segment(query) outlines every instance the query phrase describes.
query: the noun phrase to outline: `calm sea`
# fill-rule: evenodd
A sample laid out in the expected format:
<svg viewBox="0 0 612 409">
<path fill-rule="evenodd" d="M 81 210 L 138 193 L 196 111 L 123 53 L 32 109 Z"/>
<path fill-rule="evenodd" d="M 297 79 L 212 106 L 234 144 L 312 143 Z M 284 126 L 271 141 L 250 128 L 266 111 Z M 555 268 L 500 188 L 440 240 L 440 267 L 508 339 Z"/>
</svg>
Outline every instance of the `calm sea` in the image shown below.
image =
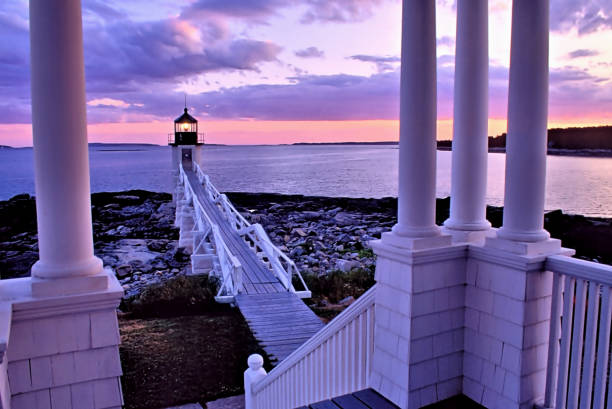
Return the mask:
<svg viewBox="0 0 612 409">
<path fill-rule="evenodd" d="M 311 195 L 361 197 L 397 196 L 398 149 L 393 146 L 342 145 L 307 146 L 204 146 L 203 167 L 221 191 L 270 192 Z M 566 212 L 593 216 L 612 217 L 612 158 L 595 158 L 548 156 L 546 209 L 562 209 Z M 90 147 L 91 184 L 93 192 L 138 189 L 157 191 L 171 191 L 170 147 Z M 21 193 L 34 193 L 32 148 L 0 151 L 0 201 Z M 505 154 L 491 153 L 489 157 L 487 203 L 494 205 L 503 205 Z M 437 197 L 446 197 L 450 192 L 451 152 L 438 151 L 438 172 Z"/>
</svg>

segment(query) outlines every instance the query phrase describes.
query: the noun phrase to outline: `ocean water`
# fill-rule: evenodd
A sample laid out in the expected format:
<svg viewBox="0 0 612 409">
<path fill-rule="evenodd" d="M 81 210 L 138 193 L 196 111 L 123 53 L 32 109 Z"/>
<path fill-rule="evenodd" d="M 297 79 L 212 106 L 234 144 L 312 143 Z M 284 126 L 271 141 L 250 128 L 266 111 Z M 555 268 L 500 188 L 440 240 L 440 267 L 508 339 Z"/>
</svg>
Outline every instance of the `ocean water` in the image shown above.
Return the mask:
<svg viewBox="0 0 612 409">
<path fill-rule="evenodd" d="M 208 146 L 204 145 L 202 167 L 221 191 L 272 192 L 291 194 L 361 197 L 397 196 L 398 149 L 391 145 L 317 145 L 279 146 Z M 561 209 L 569 213 L 612 218 L 612 158 L 596 158 L 548 156 L 546 206 L 548 210 Z M 90 148 L 91 186 L 93 192 L 140 189 L 171 192 L 171 155 L 169 147 L 146 146 L 130 147 L 96 146 Z M 0 201 L 21 193 L 34 194 L 33 161 L 33 149 L 0 150 Z M 503 205 L 505 155 L 492 152 L 489 156 L 487 204 Z M 437 197 L 447 197 L 450 193 L 451 151 L 437 151 Z"/>
</svg>

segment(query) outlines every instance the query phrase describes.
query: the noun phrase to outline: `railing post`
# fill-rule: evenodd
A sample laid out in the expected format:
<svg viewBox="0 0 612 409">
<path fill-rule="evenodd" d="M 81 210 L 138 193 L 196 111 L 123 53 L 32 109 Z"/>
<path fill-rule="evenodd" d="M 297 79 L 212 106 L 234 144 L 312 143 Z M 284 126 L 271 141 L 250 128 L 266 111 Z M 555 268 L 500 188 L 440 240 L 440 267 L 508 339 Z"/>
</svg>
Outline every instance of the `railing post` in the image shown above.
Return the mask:
<svg viewBox="0 0 612 409">
<path fill-rule="evenodd" d="M 242 270 L 241 268 L 237 267 L 238 260 L 234 258 L 232 258 L 232 267 L 234 275 L 235 281 L 235 287 L 233 293 L 236 294 L 240 293 L 243 287 L 243 283 Z"/>
<path fill-rule="evenodd" d="M 245 409 L 255 409 L 257 408 L 252 389 L 252 385 L 265 377 L 267 373 L 263 367 L 264 360 L 262 356 L 258 354 L 251 354 L 247 360 L 249 368 L 244 373 L 245 406 Z"/>
</svg>

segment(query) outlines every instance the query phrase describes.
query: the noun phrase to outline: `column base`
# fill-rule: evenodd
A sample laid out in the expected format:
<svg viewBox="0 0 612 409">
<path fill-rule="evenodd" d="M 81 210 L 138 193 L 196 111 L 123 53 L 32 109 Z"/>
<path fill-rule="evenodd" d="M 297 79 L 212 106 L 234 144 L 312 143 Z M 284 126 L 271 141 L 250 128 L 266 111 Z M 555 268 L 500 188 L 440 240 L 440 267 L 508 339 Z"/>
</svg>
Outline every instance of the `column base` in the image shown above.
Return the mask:
<svg viewBox="0 0 612 409">
<path fill-rule="evenodd" d="M 448 229 L 463 231 L 482 231 L 487 230 L 491 228 L 491 224 L 489 221 L 485 220 L 478 222 L 463 222 L 459 221 L 449 218 L 443 224 L 444 227 Z"/>
<path fill-rule="evenodd" d="M 503 226 L 498 229 L 497 236 L 500 238 L 521 242 L 541 242 L 550 239 L 550 235 L 546 230 L 542 229 L 538 231 L 522 232 L 524 231 L 515 231 Z"/>
<path fill-rule="evenodd" d="M 442 233 L 450 235 L 453 243 L 468 243 L 478 245 L 483 245 L 486 238 L 491 237 L 496 237 L 496 230 L 492 229 L 490 226 L 485 229 L 477 230 L 469 230 L 457 229 L 450 227 L 446 226 L 446 222 L 442 229 Z"/>
<path fill-rule="evenodd" d="M 32 296 L 36 298 L 47 297 L 62 296 L 103 291 L 107 290 L 109 283 L 109 276 L 113 273 L 109 271 L 104 271 L 95 275 L 48 279 L 33 277 L 31 279 L 31 286 Z"/>
<path fill-rule="evenodd" d="M 67 266 L 59 265 L 53 265 L 40 260 L 36 261 L 31 270 L 32 278 L 36 277 L 44 280 L 49 279 L 59 279 L 80 277 L 97 275 L 103 271 L 103 263 L 101 259 L 92 255 L 92 257 L 84 262 L 73 264 Z"/>
<path fill-rule="evenodd" d="M 386 232 L 382 234 L 382 243 L 398 248 L 410 250 L 420 250 L 448 246 L 452 244 L 452 239 L 450 235 L 444 234 L 439 234 L 435 236 L 425 237 L 409 237 L 400 235 L 393 231 L 391 232 Z"/>
<path fill-rule="evenodd" d="M 548 255 L 560 253 L 562 249 L 560 239 L 548 239 L 536 242 L 517 241 L 501 237 L 487 237 L 485 241 L 485 247 L 493 248 L 515 254 L 527 256 Z"/>
</svg>

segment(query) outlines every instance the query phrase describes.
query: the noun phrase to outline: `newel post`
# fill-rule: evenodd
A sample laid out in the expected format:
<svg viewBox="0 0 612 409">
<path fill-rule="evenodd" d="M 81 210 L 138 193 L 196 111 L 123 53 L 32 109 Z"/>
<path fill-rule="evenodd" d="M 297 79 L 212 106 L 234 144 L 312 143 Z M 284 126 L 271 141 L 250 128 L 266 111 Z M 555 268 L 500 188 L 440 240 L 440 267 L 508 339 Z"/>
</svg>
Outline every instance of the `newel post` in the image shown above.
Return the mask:
<svg viewBox="0 0 612 409">
<path fill-rule="evenodd" d="M 265 377 L 267 373 L 263 366 L 264 361 L 262 356 L 258 354 L 251 354 L 247 360 L 249 368 L 244 373 L 245 406 L 245 409 L 257 409 L 252 390 L 252 385 Z"/>
</svg>

